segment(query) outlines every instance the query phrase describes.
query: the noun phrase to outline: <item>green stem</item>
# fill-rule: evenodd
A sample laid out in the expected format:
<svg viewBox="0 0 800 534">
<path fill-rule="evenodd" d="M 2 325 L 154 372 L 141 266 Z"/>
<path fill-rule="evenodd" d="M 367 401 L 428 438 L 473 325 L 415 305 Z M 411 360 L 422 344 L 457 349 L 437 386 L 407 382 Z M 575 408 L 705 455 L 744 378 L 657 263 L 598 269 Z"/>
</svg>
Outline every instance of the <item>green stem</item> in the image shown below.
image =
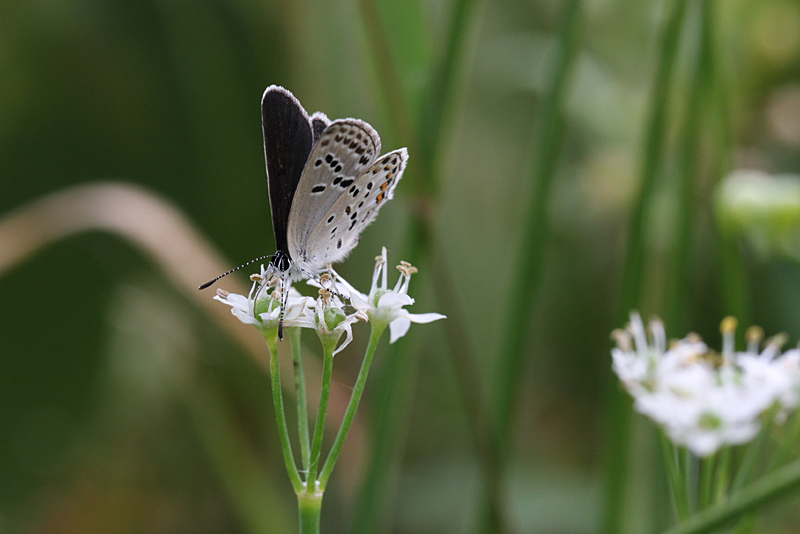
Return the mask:
<svg viewBox="0 0 800 534">
<path fill-rule="evenodd" d="M 377 80 L 389 118 L 395 134 L 408 148 L 410 154 L 418 154 L 418 141 L 402 89 L 403 85 L 392 56 L 390 43 L 386 35 L 376 0 L 358 0 L 358 5 L 364 21 L 363 26 L 373 54 L 375 67 L 378 72 Z M 421 172 L 406 172 L 407 177 L 416 185 L 411 189 L 417 189 L 416 182 L 420 180 Z M 410 163 L 416 167 L 408 170 L 417 170 L 420 166 L 412 159 Z"/>
<path fill-rule="evenodd" d="M 772 471 L 784 464 L 790 459 L 800 438 L 800 413 L 794 413 L 791 423 L 786 424 L 791 427 L 780 441 L 779 447 L 774 455 L 769 467 L 768 471 Z"/>
<path fill-rule="evenodd" d="M 672 265 L 670 286 L 669 325 L 674 332 L 684 332 L 687 320 L 686 308 L 689 280 L 691 273 L 691 243 L 693 224 L 693 190 L 692 185 L 698 169 L 698 154 L 703 99 L 709 60 L 708 50 L 710 46 L 707 29 L 709 24 L 710 10 L 706 0 L 701 0 L 697 6 L 698 28 L 700 34 L 698 40 L 698 50 L 689 82 L 688 100 L 682 133 L 680 136 L 683 140 L 680 152 L 681 165 L 677 208 L 675 216 L 676 245 L 672 253 Z"/>
<path fill-rule="evenodd" d="M 787 465 L 783 468 L 767 475 L 747 488 L 738 492 L 733 493 L 728 500 L 705 510 L 695 515 L 688 521 L 669 530 L 664 534 L 700 534 L 712 531 L 734 521 L 749 512 L 754 511 L 763 505 L 774 501 L 791 491 L 800 488 L 800 459 Z"/>
<path fill-rule="evenodd" d="M 474 19 L 478 2 L 474 0 L 456 0 L 453 4 L 443 59 L 431 72 L 424 109 L 416 109 L 421 119 L 416 130 L 412 130 L 409 116 L 399 89 L 401 85 L 380 15 L 374 0 L 358 0 L 365 26 L 365 31 L 375 57 L 380 89 L 395 131 L 408 146 L 410 152 L 421 155 L 412 157 L 406 175 L 416 196 L 410 233 L 413 246 L 405 248 L 413 254 L 431 259 L 432 273 L 437 300 L 448 318 L 445 327 L 449 348 L 448 355 L 457 362 L 452 365 L 464 402 L 471 433 L 480 462 L 486 472 L 491 471 L 487 444 L 491 442 L 487 409 L 479 373 L 474 363 L 478 359 L 472 353 L 461 311 L 452 303 L 451 278 L 437 247 L 432 242 L 433 214 L 428 200 L 436 193 L 438 176 L 436 167 L 443 140 L 442 132 L 455 99 L 459 70 L 466 47 L 468 28 Z M 360 510 L 368 509 L 367 515 L 361 514 L 355 528 L 365 529 L 375 522 L 376 505 L 371 504 L 380 499 L 380 488 L 386 488 L 388 470 L 384 465 L 371 470 L 363 489 Z M 373 453 L 373 466 L 379 455 Z M 391 383 L 401 379 L 391 376 Z"/>
<path fill-rule="evenodd" d="M 323 494 L 321 491 L 309 492 L 304 491 L 297 494 L 300 523 L 300 534 L 319 534 L 320 530 L 320 519 Z"/>
<path fill-rule="evenodd" d="M 319 491 L 323 492 L 340 453 L 355 416 L 366 382 L 378 342 L 387 325 L 382 325 L 376 328 L 375 322 L 371 322 L 372 328 L 369 344 L 360 370 L 343 420 L 334 442 L 319 477 Z"/>
<path fill-rule="evenodd" d="M 542 103 L 542 117 L 532 141 L 539 149 L 530 192 L 529 207 L 520 242 L 520 254 L 517 261 L 507 317 L 496 390 L 496 423 L 497 439 L 503 444 L 508 438 L 507 433 L 520 380 L 523 354 L 522 346 L 525 341 L 529 320 L 535 308 L 531 305 L 544 265 L 544 248 L 548 227 L 547 210 L 556 166 L 561 150 L 564 126 L 562 107 L 579 42 L 578 35 L 581 0 L 570 0 L 564 7 L 559 46 L 559 53 L 552 83 Z"/>
<path fill-rule="evenodd" d="M 402 457 L 402 453 L 410 417 L 413 396 L 416 385 L 417 373 L 421 351 L 414 348 L 419 344 L 419 336 L 405 336 L 382 352 L 380 374 L 372 377 L 374 390 L 378 393 L 371 404 L 371 422 L 374 429 L 374 437 L 370 449 L 368 466 L 360 488 L 351 530 L 351 534 L 370 534 L 381 531 L 387 515 L 384 511 L 389 490 L 390 481 L 394 481 L 399 465 L 398 458 Z"/>
<path fill-rule="evenodd" d="M 752 480 L 760 459 L 760 453 L 763 445 L 766 440 L 768 433 L 767 424 L 763 425 L 756 438 L 747 445 L 744 456 L 733 481 L 731 491 L 735 493 L 749 484 Z"/>
<path fill-rule="evenodd" d="M 700 461 L 700 484 L 698 500 L 700 510 L 707 508 L 712 502 L 713 497 L 714 475 L 716 465 L 717 453 L 707 458 Z"/>
<path fill-rule="evenodd" d="M 217 474 L 232 510 L 239 521 L 241 534 L 285 533 L 295 528 L 282 490 L 283 480 L 277 480 L 264 463 L 263 451 L 257 450 L 236 414 L 236 410 L 228 402 L 228 398 L 197 376 L 192 376 L 192 380 L 180 380 L 173 384 L 187 408 L 187 414 L 210 464 Z"/>
<path fill-rule="evenodd" d="M 631 218 L 626 262 L 623 281 L 622 300 L 618 320 L 619 324 L 625 322 L 631 309 L 635 308 L 639 301 L 644 272 L 645 243 L 647 232 L 645 222 L 655 197 L 656 178 L 662 163 L 666 130 L 669 88 L 672 78 L 681 30 L 681 26 L 686 8 L 686 0 L 676 0 L 665 27 L 662 39 L 658 69 L 653 87 L 651 114 L 645 140 L 644 157 L 640 175 L 640 188 Z"/>
<path fill-rule="evenodd" d="M 696 480 L 694 467 L 695 463 L 695 459 L 686 447 L 681 447 L 679 450 L 683 472 L 683 477 L 685 497 L 689 508 L 690 513 L 697 509 L 696 504 L 695 482 Z"/>
<path fill-rule="evenodd" d="M 302 464 L 304 470 L 308 472 L 310 463 L 310 440 L 309 436 L 307 403 L 306 386 L 302 361 L 301 328 L 294 327 L 288 329 L 292 347 L 294 371 L 295 375 L 296 399 L 297 409 L 298 431 L 300 443 Z"/>
<path fill-rule="evenodd" d="M 709 90 L 706 105 L 713 117 L 714 156 L 712 160 L 712 175 L 716 184 L 733 167 L 732 156 L 732 130 L 729 108 L 731 77 L 727 75 L 721 51 L 727 48 L 723 43 L 727 36 L 717 37 L 720 32 L 717 24 L 709 22 L 705 29 L 705 36 L 709 44 L 708 51 L 708 64 Z M 741 324 L 750 324 L 751 306 L 749 297 L 750 293 L 746 269 L 737 241 L 732 235 L 720 235 L 720 253 L 721 286 L 724 314 L 737 317 Z M 720 9 L 720 5 L 727 6 L 725 2 L 720 3 L 704 0 L 710 3 L 709 12 Z M 713 18 L 715 22 L 721 20 L 722 16 Z"/>
<path fill-rule="evenodd" d="M 734 529 L 732 534 L 749 534 L 753 530 L 757 518 L 757 514 L 753 512 L 744 515 Z"/>
<path fill-rule="evenodd" d="M 690 514 L 688 503 L 684 489 L 685 487 L 679 461 L 678 452 L 676 448 L 662 430 L 661 433 L 661 446 L 663 454 L 673 498 L 678 517 L 682 521 L 688 518 Z"/>
<path fill-rule="evenodd" d="M 661 39 L 659 63 L 653 87 L 650 118 L 645 141 L 644 156 L 640 177 L 640 189 L 631 218 L 617 325 L 625 323 L 629 312 L 639 304 L 644 271 L 644 260 L 646 236 L 645 217 L 654 201 L 656 177 L 661 166 L 666 125 L 668 95 L 686 6 L 686 0 L 676 0 L 664 27 Z M 609 376 L 608 381 L 607 405 L 609 432 L 607 449 L 606 482 L 601 533 L 616 534 L 622 531 L 625 511 L 625 496 L 627 489 L 631 410 L 629 402 L 613 377 Z"/>
<path fill-rule="evenodd" d="M 271 383 L 273 398 L 273 403 L 275 408 L 278 431 L 287 472 L 293 487 L 296 493 L 302 491 L 304 485 L 301 479 L 294 460 L 293 453 L 289 439 L 281 386 L 279 358 L 277 348 L 277 337 L 267 338 L 267 342 L 270 353 L 270 365 Z"/>
<path fill-rule="evenodd" d="M 527 326 L 535 308 L 531 303 L 535 298 L 544 265 L 544 252 L 548 230 L 548 209 L 555 172 L 563 143 L 564 131 L 563 106 L 569 84 L 569 79 L 580 42 L 578 37 L 582 0 L 570 0 L 564 5 L 559 40 L 558 55 L 554 64 L 553 78 L 541 104 L 542 114 L 531 140 L 533 145 L 538 147 L 536 163 L 534 168 L 526 218 L 520 242 L 520 253 L 515 263 L 514 279 L 508 307 L 495 387 L 493 436 L 487 456 L 488 461 L 485 467 L 487 500 L 482 531 L 495 532 L 505 530 L 502 524 L 503 517 L 502 476 L 509 454 L 510 428 L 524 363 L 524 344 L 528 330 Z"/>
<path fill-rule="evenodd" d="M 309 471 L 306 483 L 306 492 L 316 492 L 316 478 L 319 466 L 325 421 L 330 393 L 333 363 L 333 353 L 336 343 L 323 343 L 323 373 L 320 400 L 317 414 L 316 425 L 314 430 Z"/>
<path fill-rule="evenodd" d="M 435 180 L 438 175 L 436 168 L 448 115 L 454 102 L 459 71 L 463 58 L 468 28 L 475 19 L 474 13 L 478 4 L 477 0 L 456 0 L 453 4 L 443 61 L 432 72 L 433 80 L 427 92 L 428 100 L 426 109 L 422 110 L 421 124 L 419 138 L 423 164 L 427 172 L 428 182 L 423 185 L 427 197 L 435 195 L 438 185 Z"/>
<path fill-rule="evenodd" d="M 718 454 L 720 458 L 719 458 L 714 486 L 713 503 L 721 502 L 726 497 L 730 479 L 731 452 L 732 450 L 730 445 L 726 445 Z"/>
</svg>

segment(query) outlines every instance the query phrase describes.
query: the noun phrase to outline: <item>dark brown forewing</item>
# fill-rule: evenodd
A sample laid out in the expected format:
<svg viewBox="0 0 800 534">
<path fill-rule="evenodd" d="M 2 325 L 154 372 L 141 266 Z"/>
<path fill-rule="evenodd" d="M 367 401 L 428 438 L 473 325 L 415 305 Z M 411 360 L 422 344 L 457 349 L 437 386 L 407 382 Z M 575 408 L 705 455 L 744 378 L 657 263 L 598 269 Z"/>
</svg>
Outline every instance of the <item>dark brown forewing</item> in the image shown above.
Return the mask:
<svg viewBox="0 0 800 534">
<path fill-rule="evenodd" d="M 262 97 L 262 120 L 270 204 L 277 251 L 288 252 L 287 235 L 288 218 L 296 188 L 313 145 L 313 135 L 311 123 L 306 112 L 295 97 L 287 90 L 278 86 L 269 86 Z"/>
</svg>

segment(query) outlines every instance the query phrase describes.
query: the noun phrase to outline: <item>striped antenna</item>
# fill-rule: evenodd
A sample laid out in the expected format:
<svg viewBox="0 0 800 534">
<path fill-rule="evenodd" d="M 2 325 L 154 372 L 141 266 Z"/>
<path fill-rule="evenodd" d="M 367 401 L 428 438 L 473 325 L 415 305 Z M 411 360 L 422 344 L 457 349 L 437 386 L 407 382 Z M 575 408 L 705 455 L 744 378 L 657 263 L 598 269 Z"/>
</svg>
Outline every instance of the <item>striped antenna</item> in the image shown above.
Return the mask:
<svg viewBox="0 0 800 534">
<path fill-rule="evenodd" d="M 230 270 L 220 275 L 208 282 L 198 287 L 198 289 L 202 290 L 209 287 L 215 283 L 216 281 L 253 263 L 267 258 L 271 258 L 275 255 L 267 255 L 251 260 L 240 266 Z"/>
</svg>

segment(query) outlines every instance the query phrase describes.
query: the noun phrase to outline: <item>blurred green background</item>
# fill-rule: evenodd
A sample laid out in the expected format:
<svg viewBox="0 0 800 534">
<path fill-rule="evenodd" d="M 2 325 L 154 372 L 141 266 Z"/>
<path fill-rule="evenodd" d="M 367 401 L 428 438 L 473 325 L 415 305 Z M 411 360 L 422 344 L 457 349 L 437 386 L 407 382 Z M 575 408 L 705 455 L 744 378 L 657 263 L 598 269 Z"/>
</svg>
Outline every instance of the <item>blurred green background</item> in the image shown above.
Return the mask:
<svg viewBox="0 0 800 534">
<path fill-rule="evenodd" d="M 223 270 L 273 250 L 260 122 L 259 97 L 269 84 L 285 85 L 309 111 L 365 119 L 380 132 L 385 151 L 409 145 L 412 160 L 397 194 L 339 271 L 366 292 L 376 254 L 386 245 L 392 264 L 407 258 L 420 266 L 409 293 L 418 300 L 411 312 L 446 312 L 449 321 L 417 326 L 396 347 L 383 340 L 361 409 L 358 436 L 349 440 L 323 503 L 322 532 L 501 532 L 586 533 L 602 529 L 617 467 L 612 448 L 625 448 L 622 531 L 655 532 L 670 524 L 670 509 L 653 428 L 637 416 L 628 427 L 610 373 L 608 332 L 624 323 L 626 305 L 663 316 L 672 337 L 694 330 L 718 345 L 717 326 L 724 313 L 800 339 L 800 272 L 796 260 L 758 252 L 736 237 L 722 237 L 713 213 L 714 187 L 722 175 L 741 167 L 780 173 L 800 172 L 800 2 L 787 0 L 681 1 L 603 0 L 372 1 L 174 0 L 13 0 L 0 3 L 0 226 L 48 195 L 79 185 L 122 182 L 170 203 L 222 257 Z M 49 222 L 0 233 L 0 533 L 279 533 L 296 531 L 296 507 L 281 459 L 266 375 L 258 357 L 223 323 L 236 320 L 199 305 L 193 287 L 218 274 L 199 256 L 178 257 L 190 281 L 182 280 L 118 229 L 75 222 L 47 203 Z M 336 357 L 336 373 L 345 395 L 358 369 L 368 333 L 363 324 L 352 347 Z M 763 515 L 757 532 L 795 532 L 800 514 L 790 498 Z M 659 88 L 671 13 L 685 4 L 668 85 Z M 181 226 L 163 227 L 144 210 L 138 220 L 176 252 L 188 241 Z M 645 261 L 634 268 L 640 289 L 629 292 L 632 238 Z M 662 125 L 654 118 L 659 89 L 667 92 Z M 502 520 L 485 517 L 494 494 Z M 307 360 L 314 364 L 317 346 L 309 336 Z M 661 155 L 646 155 L 653 137 Z"/>
</svg>

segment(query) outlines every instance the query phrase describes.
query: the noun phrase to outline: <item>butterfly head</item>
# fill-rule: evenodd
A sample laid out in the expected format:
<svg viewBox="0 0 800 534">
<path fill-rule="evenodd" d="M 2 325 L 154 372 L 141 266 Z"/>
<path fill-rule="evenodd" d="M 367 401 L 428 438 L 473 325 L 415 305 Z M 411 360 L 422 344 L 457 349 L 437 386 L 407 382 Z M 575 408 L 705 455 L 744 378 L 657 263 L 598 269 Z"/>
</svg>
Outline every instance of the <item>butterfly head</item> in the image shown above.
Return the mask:
<svg viewBox="0 0 800 534">
<path fill-rule="evenodd" d="M 280 273 L 284 273 L 291 268 L 293 263 L 288 251 L 278 250 L 273 256 L 270 262 L 271 266 Z"/>
</svg>

